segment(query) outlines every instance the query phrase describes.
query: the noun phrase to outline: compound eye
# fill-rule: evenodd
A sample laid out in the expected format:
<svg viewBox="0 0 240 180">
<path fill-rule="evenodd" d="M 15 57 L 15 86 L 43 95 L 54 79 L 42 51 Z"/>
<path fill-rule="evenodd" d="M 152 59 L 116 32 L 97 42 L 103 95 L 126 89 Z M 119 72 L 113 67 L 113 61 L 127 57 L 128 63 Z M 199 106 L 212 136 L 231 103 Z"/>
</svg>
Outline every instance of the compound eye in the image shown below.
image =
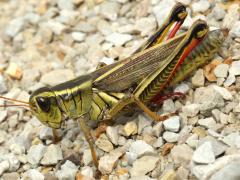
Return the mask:
<svg viewBox="0 0 240 180">
<path fill-rule="evenodd" d="M 47 112 L 50 110 L 50 104 L 51 106 L 50 101 L 50 99 L 49 98 L 37 97 L 36 100 L 38 104 L 38 105 L 42 111 Z"/>
</svg>

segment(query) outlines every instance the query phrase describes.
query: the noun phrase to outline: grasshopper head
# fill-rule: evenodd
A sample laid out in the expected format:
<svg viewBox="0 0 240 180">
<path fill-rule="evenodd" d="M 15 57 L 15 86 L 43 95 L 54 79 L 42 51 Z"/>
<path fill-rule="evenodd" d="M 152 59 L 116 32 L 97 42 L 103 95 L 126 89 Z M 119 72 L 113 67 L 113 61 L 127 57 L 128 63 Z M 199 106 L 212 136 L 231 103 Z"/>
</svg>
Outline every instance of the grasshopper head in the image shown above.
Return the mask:
<svg viewBox="0 0 240 180">
<path fill-rule="evenodd" d="M 50 88 L 44 87 L 33 92 L 29 99 L 29 103 L 30 107 L 33 112 L 34 115 L 44 124 L 52 128 L 60 128 L 61 126 L 62 119 L 62 115 L 57 103 L 57 100 L 55 95 L 54 92 L 52 92 Z"/>
</svg>

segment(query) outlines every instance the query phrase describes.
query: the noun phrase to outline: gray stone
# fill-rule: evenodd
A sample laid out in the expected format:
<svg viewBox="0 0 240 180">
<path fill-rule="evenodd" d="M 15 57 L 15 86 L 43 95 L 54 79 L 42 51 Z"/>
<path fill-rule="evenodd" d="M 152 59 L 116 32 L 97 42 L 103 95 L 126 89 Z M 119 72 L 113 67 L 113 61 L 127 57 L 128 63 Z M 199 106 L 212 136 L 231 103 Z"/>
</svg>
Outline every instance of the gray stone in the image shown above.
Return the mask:
<svg viewBox="0 0 240 180">
<path fill-rule="evenodd" d="M 228 64 L 220 64 L 214 69 L 214 73 L 216 77 L 221 78 L 226 78 L 228 74 L 229 66 Z"/>
<path fill-rule="evenodd" d="M 45 153 L 46 151 L 46 146 L 45 146 L 42 144 L 37 144 L 39 145 L 35 145 L 31 146 L 28 152 L 27 157 L 28 162 L 33 165 L 36 165 L 40 163 L 40 161 Z"/>
<path fill-rule="evenodd" d="M 0 164 L 0 176 L 5 172 L 8 170 L 9 170 L 10 166 L 9 161 L 5 160 L 3 161 L 1 161 Z"/>
<path fill-rule="evenodd" d="M 228 87 L 232 85 L 236 80 L 235 76 L 231 74 L 229 74 L 229 75 L 225 81 L 224 84 L 225 87 Z"/>
<path fill-rule="evenodd" d="M 113 32 L 115 33 L 112 33 L 106 36 L 106 39 L 107 41 L 112 43 L 116 46 L 121 46 L 125 44 L 127 42 L 131 40 L 132 40 L 132 36 L 128 34 L 124 34 Z"/>
<path fill-rule="evenodd" d="M 230 74 L 235 76 L 240 75 L 240 61 L 236 61 L 232 62 L 232 63 L 230 67 L 229 72 Z"/>
<path fill-rule="evenodd" d="M 97 147 L 106 152 L 111 152 L 109 151 L 113 150 L 113 146 L 112 144 L 108 139 L 108 138 L 105 134 L 101 134 L 100 136 L 95 143 Z"/>
<path fill-rule="evenodd" d="M 45 74 L 41 77 L 40 82 L 44 83 L 44 84 L 52 86 L 65 82 L 74 78 L 74 74 L 72 70 L 68 69 L 57 69 L 59 70 L 54 70 L 50 72 Z"/>
<path fill-rule="evenodd" d="M 35 179 L 40 180 L 44 180 L 44 175 L 41 173 L 36 169 L 31 169 L 29 170 L 24 173 L 24 177 L 27 179 L 34 180 Z"/>
<path fill-rule="evenodd" d="M 53 133 L 51 128 L 49 127 L 44 126 L 44 127 L 41 128 L 39 134 L 39 138 L 42 140 L 53 139 Z"/>
<path fill-rule="evenodd" d="M 215 90 L 224 98 L 222 99 L 228 100 L 232 100 L 233 98 L 232 94 L 229 92 L 230 91 L 225 88 L 214 85 L 213 86 L 214 90 Z"/>
<path fill-rule="evenodd" d="M 11 144 L 9 148 L 11 152 L 15 154 L 16 155 L 21 155 L 25 153 L 25 147 L 20 144 L 16 143 L 12 143 L 14 144 Z"/>
<path fill-rule="evenodd" d="M 234 147 L 235 146 L 235 142 L 237 138 L 238 140 L 239 134 L 238 132 L 234 132 L 225 136 L 221 139 L 223 142 L 231 147 Z"/>
<path fill-rule="evenodd" d="M 239 20 L 239 5 L 237 4 L 232 4 L 228 9 L 228 11 L 224 18 L 223 23 L 223 28 L 225 28 L 232 29 L 233 25 Z"/>
<path fill-rule="evenodd" d="M 219 21 L 220 20 L 221 20 L 225 17 L 226 13 L 224 9 L 220 6 L 217 4 L 216 4 L 212 10 L 211 14 L 210 12 L 210 17 L 215 19 Z"/>
<path fill-rule="evenodd" d="M 86 35 L 84 33 L 80 32 L 72 32 L 72 34 L 71 34 L 73 39 L 77 42 L 79 42 L 83 41 Z"/>
<path fill-rule="evenodd" d="M 214 129 L 216 125 L 216 121 L 211 117 L 209 118 L 207 118 L 198 120 L 198 124 L 206 128 L 210 129 Z"/>
<path fill-rule="evenodd" d="M 41 164 L 44 165 L 53 165 L 58 163 L 58 161 L 63 159 L 62 152 L 62 151 L 59 145 L 50 144 L 52 145 L 48 146 L 46 152 L 43 157 L 41 161 Z"/>
<path fill-rule="evenodd" d="M 210 180 L 235 180 L 240 179 L 240 173 L 239 169 L 240 163 L 238 162 L 232 162 L 232 163 L 225 166 L 221 169 L 211 176 Z"/>
<path fill-rule="evenodd" d="M 154 134 L 157 138 L 158 137 L 162 134 L 164 130 L 163 126 L 163 122 L 158 122 L 158 123 L 154 125 L 152 131 L 153 129 L 153 136 Z"/>
<path fill-rule="evenodd" d="M 135 29 L 141 32 L 141 36 L 145 36 L 150 34 L 155 30 L 156 26 L 156 22 L 155 18 L 151 17 L 144 17 L 139 19 L 138 19 L 135 24 Z"/>
<path fill-rule="evenodd" d="M 239 37 L 240 37 L 240 21 L 237 21 L 233 26 L 229 33 L 230 33 L 230 36 L 234 38 Z"/>
<path fill-rule="evenodd" d="M 174 90 L 174 92 L 179 92 L 185 94 L 190 90 L 190 88 L 188 84 L 184 83 L 181 83 L 178 85 L 177 86 Z"/>
<path fill-rule="evenodd" d="M 17 18 L 13 19 L 12 19 L 7 26 L 6 31 L 5 29 L 5 34 L 10 37 L 13 38 L 24 28 L 24 24 L 25 24 L 24 18 L 20 17 Z"/>
<path fill-rule="evenodd" d="M 162 146 L 164 144 L 163 139 L 164 138 L 160 137 L 154 142 L 153 147 L 158 148 Z"/>
<path fill-rule="evenodd" d="M 116 2 L 111 2 L 105 1 L 101 4 L 100 9 L 100 14 L 102 15 L 109 20 L 114 21 L 117 19 L 120 8 L 120 4 Z"/>
<path fill-rule="evenodd" d="M 137 155 L 137 157 L 139 157 L 147 153 L 154 153 L 154 151 L 153 147 L 148 144 L 144 141 L 140 140 L 138 140 L 134 142 L 130 145 L 129 150 L 130 153 L 133 153 Z"/>
<path fill-rule="evenodd" d="M 82 157 L 84 165 L 89 165 L 92 160 L 91 150 L 89 149 L 85 149 L 83 152 L 83 157 Z"/>
<path fill-rule="evenodd" d="M 194 13 L 200 12 L 204 12 L 208 10 L 210 8 L 210 4 L 209 1 L 205 0 L 200 0 L 196 2 L 195 1 L 192 5 L 192 8 Z"/>
<path fill-rule="evenodd" d="M 178 132 L 180 127 L 180 117 L 178 116 L 173 116 L 171 117 L 163 122 L 163 123 L 165 130 L 167 130 L 173 132 Z"/>
<path fill-rule="evenodd" d="M 164 113 L 171 113 L 175 112 L 175 105 L 172 99 L 168 99 L 164 101 L 162 106 L 163 112 Z"/>
<path fill-rule="evenodd" d="M 119 150 L 115 150 L 111 152 L 111 153 L 100 158 L 99 163 L 99 164 L 98 168 L 101 173 L 106 174 L 110 174 L 115 166 L 118 160 L 123 154 L 123 152 Z"/>
<path fill-rule="evenodd" d="M 200 87 L 202 88 L 197 88 L 194 94 L 194 103 L 200 104 L 200 110 L 204 111 L 211 110 L 217 107 L 222 107 L 224 104 L 223 98 L 221 94 L 217 92 L 214 88 L 210 87 Z"/>
<path fill-rule="evenodd" d="M 77 170 L 78 172 L 78 167 L 73 163 L 71 161 L 67 160 L 61 167 L 61 170 L 59 170 L 56 172 L 56 176 L 60 179 L 62 180 L 65 179 L 74 180 L 76 175 Z"/>
<path fill-rule="evenodd" d="M 138 122 L 138 134 L 141 134 L 143 129 L 146 127 L 151 125 L 152 123 L 152 121 L 145 116 L 146 115 L 140 114 L 138 117 L 139 121 Z"/>
<path fill-rule="evenodd" d="M 215 160 L 215 154 L 214 154 L 212 146 L 210 142 L 205 142 L 197 148 L 194 152 L 193 155 L 192 160 L 197 163 L 206 164 L 213 163 Z"/>
<path fill-rule="evenodd" d="M 163 133 L 163 139 L 167 141 L 168 142 L 173 143 L 178 141 L 179 135 L 179 134 L 172 132 L 167 131 Z"/>
<path fill-rule="evenodd" d="M 118 127 L 116 127 L 108 126 L 106 130 L 106 134 L 111 142 L 115 145 L 119 144 L 118 143 L 118 137 L 119 139 L 118 131 Z"/>
<path fill-rule="evenodd" d="M 131 177 L 132 176 L 141 176 L 146 174 L 151 171 L 155 168 L 157 163 L 159 160 L 159 158 L 158 157 L 150 156 L 144 156 L 138 159 L 133 163 L 133 167 L 130 170 Z"/>
<path fill-rule="evenodd" d="M 182 145 L 178 145 L 174 146 L 172 150 L 171 151 L 171 155 L 173 159 L 175 164 L 188 165 L 190 162 L 192 158 L 193 152 L 193 151 L 189 146 L 185 144 L 180 144 Z"/>
<path fill-rule="evenodd" d="M 192 82 L 191 80 L 192 84 L 196 87 L 199 87 L 204 86 L 205 80 L 204 73 L 203 75 L 203 71 L 204 70 L 200 69 L 198 71 L 197 70 L 195 74 L 192 78 Z"/>
<path fill-rule="evenodd" d="M 200 109 L 200 105 L 198 104 L 188 104 L 190 105 L 186 105 L 182 107 L 182 111 L 184 114 L 185 115 L 189 117 L 193 117 L 197 115 L 199 113 Z"/>
</svg>

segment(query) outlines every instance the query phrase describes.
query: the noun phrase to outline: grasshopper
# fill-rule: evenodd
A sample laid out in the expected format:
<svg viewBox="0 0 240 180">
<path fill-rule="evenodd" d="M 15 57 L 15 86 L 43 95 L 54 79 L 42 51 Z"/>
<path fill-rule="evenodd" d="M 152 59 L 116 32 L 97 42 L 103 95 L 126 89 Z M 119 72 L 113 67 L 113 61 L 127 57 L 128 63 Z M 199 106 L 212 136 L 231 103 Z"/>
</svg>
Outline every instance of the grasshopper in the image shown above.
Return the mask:
<svg viewBox="0 0 240 180">
<path fill-rule="evenodd" d="M 90 130 L 85 121 L 88 120 L 99 121 L 107 119 L 114 119 L 126 108 L 136 105 L 154 120 L 158 121 L 165 120 L 168 116 L 161 116 L 150 110 L 148 107 L 159 95 L 163 95 L 163 91 L 168 87 L 171 87 L 181 81 L 197 68 L 207 63 L 219 49 L 224 39 L 223 33 L 219 30 L 209 31 L 207 24 L 201 20 L 196 21 L 186 33 L 174 37 L 187 15 L 186 8 L 183 4 L 177 3 L 172 10 L 162 27 L 157 30 L 155 34 L 130 57 L 99 69 L 87 75 L 81 76 L 53 87 L 44 87 L 37 90 L 32 93 L 28 102 L 18 101 L 19 102 L 30 108 L 34 115 L 44 124 L 52 128 L 55 135 L 55 129 L 59 129 L 67 117 L 77 120 L 89 144 L 92 155 L 94 165 L 98 168 L 98 161 L 94 146 L 93 139 L 91 135 Z M 170 28 L 175 22 L 176 24 L 165 42 L 162 42 Z M 18 100 L 8 99 L 7 100 L 17 101 Z"/>
</svg>

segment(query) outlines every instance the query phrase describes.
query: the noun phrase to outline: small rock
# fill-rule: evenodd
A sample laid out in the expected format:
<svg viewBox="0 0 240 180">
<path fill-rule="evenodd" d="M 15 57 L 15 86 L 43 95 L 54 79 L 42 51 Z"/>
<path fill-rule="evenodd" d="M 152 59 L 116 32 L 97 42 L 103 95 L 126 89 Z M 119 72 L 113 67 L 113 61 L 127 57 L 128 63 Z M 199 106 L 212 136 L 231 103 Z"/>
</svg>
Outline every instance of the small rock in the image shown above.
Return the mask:
<svg viewBox="0 0 240 180">
<path fill-rule="evenodd" d="M 91 150 L 89 149 L 85 149 L 83 152 L 83 157 L 82 157 L 84 165 L 89 165 L 92 160 Z"/>
<path fill-rule="evenodd" d="M 235 145 L 236 140 L 239 138 L 239 133 L 235 132 L 230 134 L 226 136 L 225 136 L 221 139 L 223 142 L 231 147 L 234 147 Z"/>
<path fill-rule="evenodd" d="M 24 23 L 25 25 L 24 19 L 21 17 L 17 17 L 19 18 L 12 19 L 7 26 L 6 31 L 5 29 L 5 34 L 10 37 L 13 38 L 24 28 Z"/>
<path fill-rule="evenodd" d="M 228 74 L 229 66 L 228 64 L 220 64 L 214 69 L 214 73 L 216 77 L 221 78 L 226 78 Z"/>
<path fill-rule="evenodd" d="M 138 19 L 135 24 L 136 31 L 137 30 L 141 32 L 141 36 L 145 36 L 150 34 L 155 30 L 156 26 L 156 22 L 155 18 L 151 17 L 145 17 Z"/>
<path fill-rule="evenodd" d="M 211 110 L 214 108 L 218 107 L 222 107 L 224 105 L 224 101 L 222 95 L 216 91 L 213 87 L 209 86 L 211 87 L 205 87 L 197 88 L 194 94 L 194 103 L 200 104 L 200 110 L 204 111 Z"/>
<path fill-rule="evenodd" d="M 39 133 L 39 138 L 42 140 L 53 139 L 53 133 L 51 128 L 49 127 L 44 126 L 43 129 L 42 127 Z"/>
<path fill-rule="evenodd" d="M 62 10 L 73 10 L 74 7 L 73 0 L 66 1 L 64 0 L 58 0 L 57 3 L 58 8 Z"/>
<path fill-rule="evenodd" d="M 91 167 L 87 166 L 86 166 L 82 168 L 81 169 L 81 174 L 87 177 L 89 177 L 93 178 L 93 173 L 94 175 L 93 170 Z"/>
<path fill-rule="evenodd" d="M 95 143 L 97 147 L 101 149 L 106 152 L 111 152 L 109 151 L 113 150 L 113 146 L 111 142 L 110 142 L 105 134 L 101 134 L 100 136 Z"/>
<path fill-rule="evenodd" d="M 180 144 L 182 145 L 178 145 L 174 146 L 172 150 L 171 151 L 171 155 L 173 159 L 175 164 L 188 165 L 190 162 L 192 158 L 193 152 L 193 151 L 189 146 L 185 144 Z"/>
<path fill-rule="evenodd" d="M 239 17 L 239 5 L 234 3 L 234 4 L 231 5 L 228 9 L 228 11 L 224 18 L 223 23 L 223 28 L 232 29 L 233 25 L 238 21 Z"/>
<path fill-rule="evenodd" d="M 50 20 L 48 21 L 41 26 L 45 26 L 45 28 L 49 28 L 53 33 L 57 35 L 61 35 L 66 28 L 66 26 L 59 22 L 52 20 Z"/>
<path fill-rule="evenodd" d="M 139 157 L 147 153 L 154 153 L 154 151 L 153 147 L 148 144 L 145 142 L 141 140 L 138 140 L 134 142 L 130 145 L 129 150 L 130 153 L 133 153 L 137 155 L 137 157 Z"/>
<path fill-rule="evenodd" d="M 233 26 L 230 32 L 229 31 L 230 36 L 234 38 L 239 37 L 240 37 L 240 27 L 239 29 L 240 25 L 240 21 L 237 21 Z"/>
<path fill-rule="evenodd" d="M 56 176 L 60 179 L 65 179 L 74 180 L 75 178 L 76 172 L 78 171 L 78 167 L 73 163 L 71 161 L 67 160 L 61 167 L 61 170 L 59 170 L 56 172 Z"/>
<path fill-rule="evenodd" d="M 175 171 L 173 170 L 169 170 L 165 173 L 164 174 L 161 178 L 161 180 L 176 180 L 177 179 L 177 175 Z"/>
<path fill-rule="evenodd" d="M 229 75 L 225 81 L 224 84 L 225 87 L 228 87 L 232 85 L 236 80 L 235 76 L 231 74 L 229 74 Z"/>
<path fill-rule="evenodd" d="M 136 160 L 133 164 L 133 166 L 130 170 L 131 177 L 132 176 L 141 176 L 146 174 L 151 171 L 155 168 L 157 163 L 159 160 L 159 158 L 158 157 L 150 156 L 145 156 L 141 157 L 142 158 Z"/>
<path fill-rule="evenodd" d="M 163 123 L 165 130 L 167 130 L 173 132 L 178 132 L 180 127 L 180 117 L 178 116 L 173 116 L 171 117 L 163 122 Z"/>
<path fill-rule="evenodd" d="M 111 2 L 105 1 L 101 4 L 100 9 L 100 14 L 102 14 L 105 18 L 109 20 L 114 21 L 117 19 L 119 10 L 120 10 L 120 4 L 116 2 Z"/>
<path fill-rule="evenodd" d="M 51 144 L 51 145 L 47 147 L 46 153 L 44 155 L 42 161 L 41 159 L 41 164 L 44 165 L 53 165 L 58 163 L 58 161 L 63 159 L 62 152 L 62 151 L 59 145 L 57 145 Z"/>
<path fill-rule="evenodd" d="M 0 92 L 1 94 L 6 93 L 8 89 L 7 88 L 5 80 L 3 77 L 3 76 L 0 75 Z M 1 123 L 1 119 L 0 117 L 0 121 Z"/>
<path fill-rule="evenodd" d="M 20 179 L 20 175 L 16 172 L 11 172 L 13 173 L 4 173 L 2 176 L 3 180 L 15 180 Z"/>
<path fill-rule="evenodd" d="M 43 75 L 40 80 L 41 83 L 52 86 L 65 82 L 74 78 L 74 74 L 72 70 L 68 69 L 57 69 L 59 70 L 54 70 Z"/>
<path fill-rule="evenodd" d="M 152 123 L 152 121 L 148 119 L 145 115 L 141 114 L 138 116 L 139 121 L 138 122 L 138 134 L 141 134 L 143 129 L 146 127 L 151 125 Z"/>
<path fill-rule="evenodd" d="M 213 163 L 215 160 L 215 156 L 213 151 L 212 146 L 210 142 L 206 142 L 201 145 L 194 151 L 193 156 L 192 158 L 194 162 L 199 163 L 206 164 Z"/>
<path fill-rule="evenodd" d="M 1 145 L 4 141 L 5 142 L 7 135 L 8 134 L 4 131 L 0 130 L 0 143 Z"/>
<path fill-rule="evenodd" d="M 132 121 L 131 122 L 127 122 L 124 126 L 123 128 L 124 134 L 124 135 L 128 136 L 133 135 L 137 133 L 137 126 L 136 122 Z"/>
<path fill-rule="evenodd" d="M 31 146 L 29 150 L 27 155 L 27 159 L 30 164 L 35 165 L 39 164 L 39 163 L 46 151 L 46 146 L 45 146 L 42 144 L 37 144 L 39 145 L 35 145 Z"/>
<path fill-rule="evenodd" d="M 10 145 L 10 151 L 15 154 L 17 155 L 21 155 L 25 153 L 25 147 L 20 144 L 14 143 Z"/>
<path fill-rule="evenodd" d="M 198 71 L 197 70 L 195 74 L 192 78 L 192 83 L 195 87 L 199 87 L 204 86 L 205 80 L 204 73 L 203 75 L 203 71 L 204 70 L 200 69 Z"/>
<path fill-rule="evenodd" d="M 225 166 L 224 166 L 211 176 L 210 180 L 235 180 L 240 179 L 240 173 L 239 169 L 240 163 L 238 162 L 233 162 L 229 164 L 228 164 Z"/>
<path fill-rule="evenodd" d="M 233 98 L 232 94 L 225 88 L 214 85 L 213 84 L 213 88 L 221 95 L 222 95 L 223 99 L 228 100 L 232 100 Z"/>
<path fill-rule="evenodd" d="M 167 131 L 163 133 L 163 137 L 165 141 L 166 140 L 168 142 L 173 143 L 178 141 L 179 135 L 179 134 L 172 132 Z"/>
<path fill-rule="evenodd" d="M 10 166 L 9 161 L 5 160 L 3 161 L 1 161 L 0 164 L 0 175 L 1 175 L 8 170 L 9 170 Z"/>
<path fill-rule="evenodd" d="M 190 90 L 190 88 L 188 84 L 184 83 L 181 83 L 178 85 L 177 86 L 174 90 L 174 92 L 179 92 L 185 94 Z"/>
<path fill-rule="evenodd" d="M 131 40 L 132 40 L 132 36 L 128 34 L 124 34 L 113 32 L 115 33 L 109 34 L 110 35 L 106 36 L 106 40 L 112 43 L 116 46 L 121 46 L 125 44 L 127 42 Z"/>
<path fill-rule="evenodd" d="M 180 166 L 177 170 L 177 175 L 178 179 L 188 179 L 189 174 L 189 170 L 185 168 L 182 166 Z"/>
<path fill-rule="evenodd" d="M 81 32 L 72 32 L 72 34 L 71 34 L 73 39 L 78 42 L 80 42 L 84 40 L 85 36 L 85 34 Z"/>
<path fill-rule="evenodd" d="M 185 115 L 189 117 L 193 117 L 197 115 L 198 114 L 200 110 L 200 106 L 197 104 L 188 104 L 190 105 L 186 105 L 182 107 L 182 111 Z"/>
<path fill-rule="evenodd" d="M 233 61 L 230 67 L 229 72 L 230 74 L 235 76 L 240 75 L 240 61 Z"/>
<path fill-rule="evenodd" d="M 44 180 L 44 175 L 41 173 L 36 169 L 31 169 L 29 170 L 24 173 L 24 177 L 27 179 L 33 180 L 34 179 L 40 180 Z"/>
<path fill-rule="evenodd" d="M 225 17 L 226 13 L 224 9 L 220 6 L 216 4 L 212 10 L 211 14 L 210 12 L 210 17 L 216 19 L 217 21 L 221 20 Z"/>
<path fill-rule="evenodd" d="M 164 101 L 162 107 L 164 113 L 171 113 L 175 112 L 175 105 L 172 99 L 168 99 Z"/>
<path fill-rule="evenodd" d="M 210 4 L 209 1 L 205 0 L 200 0 L 198 1 L 193 3 L 192 5 L 192 9 L 194 13 L 200 12 L 204 12 L 208 10 L 210 8 Z"/>
<path fill-rule="evenodd" d="M 115 150 L 111 152 L 111 153 L 100 158 L 99 162 L 99 166 L 98 167 L 99 171 L 101 171 L 101 173 L 106 174 L 110 174 L 115 166 L 118 160 L 123 154 L 124 153 L 118 150 Z"/>
<path fill-rule="evenodd" d="M 158 122 L 158 123 L 154 125 L 152 131 L 153 129 L 153 135 L 156 135 L 154 136 L 159 137 L 160 135 L 160 133 L 161 135 L 164 130 L 163 126 L 163 122 Z"/>
<path fill-rule="evenodd" d="M 216 125 L 216 124 L 215 120 L 211 117 L 209 118 L 207 118 L 198 120 L 198 124 L 209 129 L 214 129 Z"/>
<path fill-rule="evenodd" d="M 10 63 L 10 64 L 7 69 L 6 71 L 6 75 L 7 74 L 11 77 L 15 79 L 20 80 L 22 77 L 23 73 L 21 68 L 15 63 Z"/>
<path fill-rule="evenodd" d="M 164 142 L 163 144 L 163 139 L 164 138 L 160 137 L 154 142 L 153 147 L 158 148 L 162 146 L 163 146 Z"/>
<path fill-rule="evenodd" d="M 106 133 L 111 142 L 115 145 L 118 145 L 118 137 L 119 139 L 118 131 L 118 127 L 116 127 L 108 126 L 106 130 Z"/>
</svg>

